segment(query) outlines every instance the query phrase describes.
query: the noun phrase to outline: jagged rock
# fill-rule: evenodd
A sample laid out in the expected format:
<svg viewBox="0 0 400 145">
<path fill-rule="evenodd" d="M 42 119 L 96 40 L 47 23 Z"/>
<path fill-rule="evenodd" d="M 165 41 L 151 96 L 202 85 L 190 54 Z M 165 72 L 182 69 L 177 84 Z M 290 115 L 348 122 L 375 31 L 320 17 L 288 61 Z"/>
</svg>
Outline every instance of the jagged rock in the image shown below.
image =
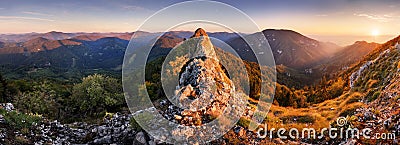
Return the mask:
<svg viewBox="0 0 400 145">
<path fill-rule="evenodd" d="M 138 132 L 140 133 L 137 133 L 135 138 L 136 140 L 137 141 L 142 144 L 146 144 L 146 141 L 145 136 L 143 132 Z"/>
<path fill-rule="evenodd" d="M 5 123 L 5 120 L 3 115 L 0 115 L 0 123 Z"/>
<path fill-rule="evenodd" d="M 208 36 L 204 29 L 200 28 L 198 28 L 194 33 L 193 37 L 192 35 L 191 38 L 196 37 L 204 36 Z"/>
<path fill-rule="evenodd" d="M 157 144 L 153 141 L 149 141 L 148 144 L 151 145 L 155 145 Z"/>
<path fill-rule="evenodd" d="M 2 108 L 6 110 L 8 112 L 10 112 L 14 110 L 15 109 L 12 103 L 1 103 L 0 106 L 0 108 Z"/>
<path fill-rule="evenodd" d="M 93 133 L 97 133 L 98 131 L 98 129 L 96 128 L 94 128 L 90 131 Z"/>
<path fill-rule="evenodd" d="M 184 55 L 182 60 L 180 56 L 174 56 L 169 64 L 174 64 L 178 63 L 183 65 L 176 67 L 173 65 L 167 67 L 170 71 L 180 77 L 173 78 L 179 81 L 169 89 L 176 89 L 171 91 L 170 101 L 160 100 L 158 108 L 165 108 L 165 110 L 158 111 L 168 120 L 180 125 L 172 127 L 173 141 L 186 142 L 190 144 L 195 144 L 202 139 L 209 138 L 219 134 L 223 135 L 219 128 L 224 125 L 219 124 L 219 126 L 207 124 L 209 123 L 213 124 L 215 119 L 217 124 L 220 118 L 224 119 L 221 114 L 228 116 L 239 119 L 240 115 L 244 112 L 246 104 L 246 98 L 236 91 L 236 87 L 223 69 L 219 61 L 209 37 L 203 29 L 198 28 L 191 38 L 183 42 L 175 51 L 180 51 L 183 47 L 183 51 L 190 52 Z M 228 122 L 227 129 L 231 128 L 230 120 L 223 120 Z M 163 130 L 163 128 L 151 127 L 155 130 Z M 201 130 L 206 130 L 210 132 L 204 134 Z M 162 134 L 156 138 L 163 140 Z M 246 131 L 242 131 L 242 134 L 246 134 Z M 175 60 L 175 58 L 180 58 Z"/>
<path fill-rule="evenodd" d="M 189 62 L 180 76 L 179 86 L 177 86 L 177 93 L 175 97 L 182 105 L 186 107 L 186 110 L 182 111 L 181 114 L 182 118 L 176 116 L 175 119 L 182 124 L 189 125 L 200 125 L 206 120 L 211 117 L 216 117 L 222 114 L 228 104 L 228 100 L 232 98 L 235 91 L 234 85 L 224 72 L 221 67 L 218 60 L 216 59 L 214 48 L 209 39 L 207 34 L 202 28 L 197 29 L 192 37 L 199 44 L 192 50 L 195 50 L 193 54 L 194 59 Z"/>
<path fill-rule="evenodd" d="M 112 143 L 112 137 L 110 136 L 104 136 L 104 137 L 97 139 L 95 139 L 93 143 L 98 144 L 105 144 Z"/>
<path fill-rule="evenodd" d="M 176 120 L 181 120 L 182 118 L 182 116 L 176 115 L 174 115 Z"/>
</svg>

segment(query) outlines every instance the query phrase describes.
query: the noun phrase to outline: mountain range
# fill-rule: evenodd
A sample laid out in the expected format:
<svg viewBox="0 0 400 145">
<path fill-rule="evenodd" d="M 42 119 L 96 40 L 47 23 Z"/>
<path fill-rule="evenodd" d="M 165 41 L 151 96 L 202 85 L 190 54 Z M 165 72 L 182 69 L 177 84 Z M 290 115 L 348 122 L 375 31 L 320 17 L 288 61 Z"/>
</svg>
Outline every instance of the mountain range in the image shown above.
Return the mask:
<svg viewBox="0 0 400 145">
<path fill-rule="evenodd" d="M 96 70 L 100 69 L 105 70 L 117 71 L 121 69 L 122 60 L 127 46 L 132 35 L 139 41 L 143 38 L 143 41 L 151 39 L 156 40 L 149 55 L 150 60 L 166 55 L 179 43 L 190 37 L 194 33 L 187 31 L 174 31 L 163 33 L 138 32 L 130 33 L 66 33 L 53 31 L 46 33 L 10 34 L 0 34 L 0 63 L 6 76 L 10 73 L 16 72 L 20 73 L 19 77 L 23 77 L 29 71 L 46 68 L 62 68 L 64 71 L 73 69 L 84 70 Z M 341 47 L 332 43 L 318 41 L 307 37 L 297 32 L 290 30 L 281 30 L 267 29 L 262 32 L 268 41 L 274 56 L 276 64 L 281 66 L 278 72 L 282 76 L 289 77 L 293 80 L 299 81 L 314 82 L 325 75 L 325 69 L 331 67 L 344 68 L 360 59 L 379 44 L 373 43 L 369 43 L 361 41 L 349 46 Z M 225 32 L 208 33 L 210 37 L 216 38 L 230 45 L 239 55 L 244 60 L 255 62 L 254 54 L 240 35 L 250 38 L 252 34 L 240 34 Z M 221 42 L 212 42 L 217 45 Z M 292 85 L 299 87 L 304 85 Z M 285 84 L 292 84 L 288 82 Z"/>
<path fill-rule="evenodd" d="M 214 143 L 250 144 L 256 140 L 262 143 L 291 144 L 301 143 L 320 144 L 352 144 L 356 143 L 375 144 L 381 143 L 396 144 L 398 137 L 394 140 L 359 139 L 309 139 L 290 140 L 270 139 L 260 140 L 248 128 L 251 117 L 263 113 L 267 116 L 264 122 L 276 128 L 284 126 L 299 128 L 315 128 L 330 127 L 335 124 L 338 117 L 346 117 L 347 124 L 342 128 L 373 128 L 372 133 L 394 133 L 399 134 L 400 126 L 399 118 L 400 108 L 399 88 L 400 56 L 400 36 L 381 44 L 358 41 L 344 48 L 331 43 L 321 42 L 307 37 L 297 32 L 289 30 L 276 30 L 268 29 L 261 32 L 268 40 L 276 62 L 277 83 L 268 83 L 269 90 L 275 91 L 272 105 L 268 112 L 259 112 L 255 112 L 256 106 L 262 96 L 260 88 L 261 78 L 266 79 L 272 75 L 271 67 L 257 64 L 251 50 L 238 34 L 225 32 L 209 33 L 198 31 L 192 36 L 207 36 L 219 39 L 232 47 L 240 55 L 238 57 L 217 47 L 208 39 L 199 45 L 201 49 L 200 53 L 215 54 L 227 62 L 219 64 L 205 58 L 190 59 L 186 57 L 174 57 L 170 64 L 183 69 L 170 71 L 167 75 L 177 71 L 182 81 L 177 88 L 171 85 L 178 93 L 175 99 L 191 100 L 198 97 L 200 91 L 196 88 L 208 89 L 211 84 L 198 88 L 197 81 L 203 85 L 213 80 L 223 85 L 225 89 L 221 89 L 229 92 L 235 88 L 240 92 L 249 88 L 248 98 L 249 104 L 239 106 L 245 107 L 245 113 L 228 133 Z M 97 73 L 112 73 L 120 75 L 123 58 L 131 36 L 136 37 L 135 45 L 150 45 L 151 50 L 145 70 L 146 87 L 152 95 L 150 98 L 158 109 L 163 109 L 165 117 L 180 123 L 196 126 L 211 120 L 214 113 L 219 115 L 219 110 L 223 110 L 223 105 L 214 105 L 210 112 L 206 106 L 208 114 L 201 112 L 184 112 L 178 113 L 165 99 L 161 86 L 161 67 L 169 52 L 182 54 L 186 50 L 176 45 L 191 41 L 187 31 L 174 31 L 163 34 L 159 33 L 142 32 L 128 33 L 90 33 L 68 34 L 49 32 L 55 34 L 27 34 L 17 39 L 15 35 L 2 35 L 3 40 L 0 44 L 0 61 L 1 73 L 10 79 L 33 78 L 41 77 L 62 79 L 66 80 L 79 79 L 88 74 Z M 226 96 L 219 101 L 227 102 L 230 95 L 220 92 L 212 96 L 216 98 Z M 248 76 L 249 87 L 240 83 L 233 86 L 230 82 L 246 82 Z M 244 64 L 246 71 L 237 70 L 241 61 Z M 228 74 L 225 67 L 234 67 L 233 73 Z M 148 44 L 145 40 L 155 40 L 153 44 Z M 251 40 L 253 34 L 243 35 Z M 163 130 L 154 124 L 154 130 Z M 167 76 L 167 83 L 170 79 L 177 80 L 172 77 Z M 259 72 L 267 72 L 266 76 Z M 210 50 L 214 48 L 215 52 Z"/>
</svg>

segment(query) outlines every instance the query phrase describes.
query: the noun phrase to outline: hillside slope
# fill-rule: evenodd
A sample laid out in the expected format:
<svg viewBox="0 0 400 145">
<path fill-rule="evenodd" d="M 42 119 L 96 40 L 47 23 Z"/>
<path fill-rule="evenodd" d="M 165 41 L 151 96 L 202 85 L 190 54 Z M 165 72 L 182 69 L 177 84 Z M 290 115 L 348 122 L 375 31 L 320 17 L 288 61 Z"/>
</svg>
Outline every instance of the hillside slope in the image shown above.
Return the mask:
<svg viewBox="0 0 400 145">
<path fill-rule="evenodd" d="M 397 134 L 396 139 L 390 140 L 366 139 L 358 141 L 360 142 L 374 144 L 383 143 L 396 144 L 395 142 L 399 139 L 400 129 L 400 87 L 399 89 L 400 83 L 400 49 L 394 46 L 400 41 L 400 36 L 399 36 L 378 47 L 370 53 L 360 62 L 358 64 L 341 75 L 349 78 L 349 85 L 352 91 L 362 92 L 363 96 L 362 100 L 366 103 L 366 107 L 362 107 L 355 110 L 354 115 L 359 119 L 355 126 L 358 127 L 366 127 L 373 128 L 372 134 L 381 133 L 392 133 Z"/>
<path fill-rule="evenodd" d="M 267 39 L 270 46 L 274 55 L 275 60 L 277 65 L 281 64 L 292 68 L 301 69 L 310 68 L 320 63 L 321 61 L 330 57 L 336 52 L 340 50 L 340 47 L 331 43 L 326 43 L 315 40 L 307 37 L 297 32 L 290 30 L 281 30 L 267 29 L 262 32 Z M 235 38 L 228 42 L 240 55 L 244 59 L 250 61 L 255 61 L 254 54 L 246 43 L 243 38 Z M 250 35 L 245 37 L 251 37 Z"/>
</svg>

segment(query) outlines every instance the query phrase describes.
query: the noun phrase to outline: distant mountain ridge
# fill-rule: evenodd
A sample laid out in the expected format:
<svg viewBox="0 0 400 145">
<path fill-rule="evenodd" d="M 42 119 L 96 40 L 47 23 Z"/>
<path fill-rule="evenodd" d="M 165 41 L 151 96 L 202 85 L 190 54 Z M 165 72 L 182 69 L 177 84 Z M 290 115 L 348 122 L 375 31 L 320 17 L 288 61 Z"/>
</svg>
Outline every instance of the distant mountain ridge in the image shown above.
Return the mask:
<svg viewBox="0 0 400 145">
<path fill-rule="evenodd" d="M 136 33 L 137 36 L 153 34 L 160 34 L 160 32 L 155 32 L 155 33 L 139 31 L 140 32 L 107 32 L 101 33 L 97 32 L 89 33 L 85 32 L 69 33 L 53 31 L 45 33 L 34 33 L 12 34 L 0 34 L 0 42 L 24 42 L 32 39 L 41 37 L 46 39 L 53 40 L 75 39 L 80 40 L 84 40 L 91 41 L 106 37 L 115 37 L 126 40 L 130 40 L 133 34 Z M 216 32 L 212 33 L 209 33 L 210 37 L 214 37 L 219 39 L 223 41 L 225 41 L 238 36 L 236 34 L 228 32 Z M 171 31 L 165 33 L 170 34 L 178 36 L 182 38 L 189 38 L 192 34 L 192 32 L 188 31 Z"/>
<path fill-rule="evenodd" d="M 52 40 L 57 40 L 68 39 L 81 34 L 79 33 L 68 33 L 52 31 L 51 32 L 43 33 L 34 33 L 16 34 L 0 34 L 0 41 L 7 42 L 24 42 L 32 39 L 41 37 L 44 38 Z"/>
<path fill-rule="evenodd" d="M 281 64 L 290 67 L 300 69 L 309 68 L 317 64 L 322 60 L 326 59 L 332 56 L 336 52 L 338 52 L 341 48 L 335 44 L 322 42 L 309 38 L 297 32 L 290 30 L 283 30 L 267 29 L 262 32 L 267 39 L 274 55 L 275 61 L 277 65 Z M 236 49 L 244 60 L 255 61 L 254 55 L 245 41 L 241 38 L 236 38 L 228 42 L 228 43 Z"/>
<path fill-rule="evenodd" d="M 338 52 L 334 55 L 331 60 L 335 60 L 335 63 L 339 63 L 338 61 L 340 60 L 345 61 L 344 65 L 350 65 L 354 63 L 360 59 L 364 56 L 371 52 L 377 47 L 380 45 L 380 44 L 372 42 L 369 43 L 365 41 L 356 41 L 354 44 L 347 46 L 342 50 Z"/>
<path fill-rule="evenodd" d="M 35 33 L 8 35 L 2 34 L 0 38 L 11 38 L 6 41 L 0 41 L 0 66 L 7 66 L 6 69 L 13 69 L 18 68 L 24 70 L 34 67 L 40 68 L 44 66 L 59 67 L 59 68 L 120 70 L 125 51 L 131 37 L 135 37 L 136 42 L 143 43 L 138 45 L 152 45 L 152 49 L 149 55 L 148 62 L 162 56 L 165 56 L 178 44 L 191 36 L 194 32 L 184 31 L 173 31 L 164 33 L 154 33 L 139 31 L 132 33 L 73 33 L 51 32 L 41 34 Z M 262 32 L 267 39 L 270 45 L 277 65 L 281 66 L 279 72 L 281 77 L 286 77 L 290 80 L 297 80 L 312 83 L 320 78 L 326 70 L 325 66 L 330 62 L 351 63 L 344 56 L 363 57 L 368 51 L 359 51 L 357 50 L 370 45 L 363 42 L 357 42 L 354 46 L 350 46 L 343 48 L 331 43 L 320 42 L 316 40 L 309 38 L 297 32 L 290 30 L 281 30 L 267 29 Z M 250 61 L 254 61 L 254 55 L 239 34 L 224 32 L 207 33 L 211 37 L 221 40 L 229 45 L 245 60 Z M 155 40 L 155 44 L 148 44 L 147 40 Z M 210 41 L 217 46 L 220 42 Z M 245 37 L 251 36 L 252 34 L 247 35 L 241 34 Z M 20 38 L 13 40 L 16 36 L 20 36 Z M 370 50 L 370 47 L 364 50 Z M 350 53 L 345 51 L 352 51 Z M 295 85 L 301 87 L 301 85 Z"/>
<path fill-rule="evenodd" d="M 364 56 L 371 52 L 376 48 L 380 46 L 380 44 L 372 42 L 369 43 L 365 41 L 358 41 L 353 44 L 345 47 L 341 50 L 337 52 L 331 57 L 325 60 L 323 60 L 321 64 L 314 67 L 313 69 L 322 72 L 326 75 L 334 75 L 343 70 L 346 70 L 359 61 L 363 59 Z"/>
</svg>

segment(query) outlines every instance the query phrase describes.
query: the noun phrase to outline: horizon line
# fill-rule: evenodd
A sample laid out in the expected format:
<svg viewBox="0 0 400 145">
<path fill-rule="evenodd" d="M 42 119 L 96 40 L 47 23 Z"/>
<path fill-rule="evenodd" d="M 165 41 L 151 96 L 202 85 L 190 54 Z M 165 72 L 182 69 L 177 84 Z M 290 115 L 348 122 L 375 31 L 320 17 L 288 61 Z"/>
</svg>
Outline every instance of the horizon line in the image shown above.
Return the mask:
<svg viewBox="0 0 400 145">
<path fill-rule="evenodd" d="M 18 32 L 4 33 L 0 32 L 0 35 L 15 35 L 32 34 L 34 33 L 39 34 L 43 34 L 55 32 L 56 33 L 76 33 L 74 34 L 82 33 L 87 34 L 94 33 L 98 33 L 102 34 L 107 33 L 132 33 L 139 32 L 156 33 L 175 32 L 193 32 L 196 30 L 177 30 L 161 32 L 162 31 L 141 31 L 143 30 L 137 31 L 74 31 L 68 31 L 50 30 L 52 31 L 37 32 L 31 31 L 33 32 Z M 373 36 L 366 34 L 324 34 L 302 33 L 298 31 L 290 29 L 280 28 L 265 28 L 267 29 L 262 29 L 260 32 L 266 30 L 284 30 L 293 31 L 298 33 L 302 35 L 311 36 L 352 36 L 354 37 L 365 36 L 363 37 L 368 36 L 374 37 Z M 375 37 L 390 36 L 399 36 L 400 34 L 380 34 Z M 221 32 L 230 33 L 234 33 L 236 32 L 218 31 L 207 31 L 207 33 L 216 33 Z M 244 34 L 249 34 L 258 33 L 258 32 L 238 32 Z"/>
</svg>

